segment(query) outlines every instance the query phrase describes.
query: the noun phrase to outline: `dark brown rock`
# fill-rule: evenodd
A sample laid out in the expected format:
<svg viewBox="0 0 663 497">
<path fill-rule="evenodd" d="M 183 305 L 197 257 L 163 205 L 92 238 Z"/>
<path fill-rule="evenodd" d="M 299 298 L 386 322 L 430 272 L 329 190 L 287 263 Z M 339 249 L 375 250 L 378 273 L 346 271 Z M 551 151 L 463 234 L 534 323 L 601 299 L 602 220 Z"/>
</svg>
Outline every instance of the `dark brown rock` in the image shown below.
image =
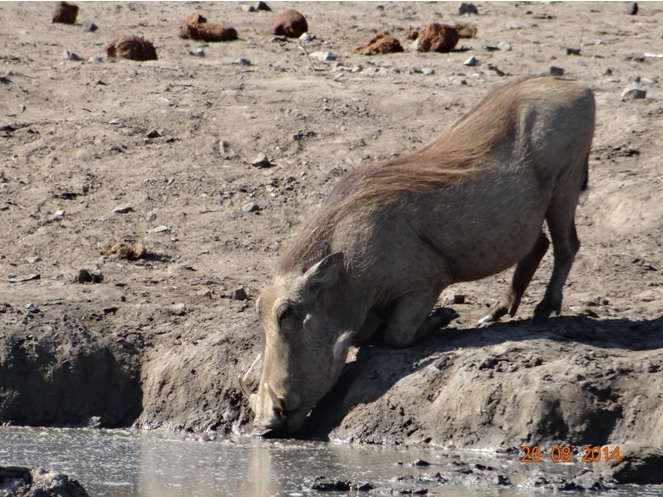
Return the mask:
<svg viewBox="0 0 663 497">
<path fill-rule="evenodd" d="M 288 10 L 278 14 L 273 22 L 273 26 L 274 34 L 278 36 L 285 36 L 293 38 L 297 38 L 308 31 L 308 25 L 304 16 L 296 10 Z"/>
</svg>

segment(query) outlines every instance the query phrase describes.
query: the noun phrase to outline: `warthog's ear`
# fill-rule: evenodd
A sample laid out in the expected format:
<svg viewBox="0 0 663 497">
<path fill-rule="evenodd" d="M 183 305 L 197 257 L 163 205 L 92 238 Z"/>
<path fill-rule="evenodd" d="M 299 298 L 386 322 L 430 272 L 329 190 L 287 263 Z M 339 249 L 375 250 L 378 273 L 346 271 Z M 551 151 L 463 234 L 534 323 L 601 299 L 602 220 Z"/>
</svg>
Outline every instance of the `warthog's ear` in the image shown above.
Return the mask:
<svg viewBox="0 0 663 497">
<path fill-rule="evenodd" d="M 333 286 L 337 281 L 343 266 L 343 262 L 344 256 L 342 252 L 336 252 L 324 258 L 308 270 L 302 277 L 304 294 L 308 297 L 313 298 L 322 290 Z"/>
</svg>

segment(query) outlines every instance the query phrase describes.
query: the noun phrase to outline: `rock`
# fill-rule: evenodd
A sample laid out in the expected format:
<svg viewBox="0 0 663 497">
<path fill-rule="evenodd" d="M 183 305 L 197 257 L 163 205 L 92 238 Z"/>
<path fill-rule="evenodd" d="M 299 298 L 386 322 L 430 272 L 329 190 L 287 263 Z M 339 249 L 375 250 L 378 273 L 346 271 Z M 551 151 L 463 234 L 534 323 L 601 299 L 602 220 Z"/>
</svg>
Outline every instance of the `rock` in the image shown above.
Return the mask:
<svg viewBox="0 0 663 497">
<path fill-rule="evenodd" d="M 250 66 L 251 64 L 250 60 L 249 60 L 245 58 L 240 58 L 234 61 L 233 60 L 233 64 L 244 66 Z"/>
<path fill-rule="evenodd" d="M 421 467 L 425 467 L 430 466 L 430 463 L 428 461 L 421 459 L 417 459 L 411 464 L 414 466 Z"/>
<path fill-rule="evenodd" d="M 194 50 L 189 52 L 191 55 L 199 57 L 203 57 L 205 56 L 205 52 L 204 49 L 200 48 L 198 48 Z"/>
<path fill-rule="evenodd" d="M 80 269 L 75 279 L 75 282 L 83 284 L 86 283 L 102 283 L 104 278 L 102 273 L 98 271 L 92 273 L 85 269 Z"/>
<path fill-rule="evenodd" d="M 648 484 L 657 485 L 663 484 L 663 471 L 660 470 L 663 466 L 663 450 L 654 447 L 650 447 L 638 444 L 627 444 L 619 446 L 619 460 L 610 458 L 610 468 L 607 473 L 619 484 L 633 484 L 644 485 Z M 608 456 L 613 453 L 609 451 Z M 614 451 L 614 446 L 610 448 Z"/>
<path fill-rule="evenodd" d="M 511 51 L 512 49 L 512 45 L 509 43 L 505 42 L 501 42 L 496 46 L 502 51 Z"/>
<path fill-rule="evenodd" d="M 337 55 L 335 53 L 327 51 L 322 52 L 318 51 L 319 52 L 314 52 L 310 54 L 310 56 L 320 61 L 321 62 L 325 62 L 334 61 L 337 59 Z"/>
<path fill-rule="evenodd" d="M 626 12 L 628 15 L 636 15 L 638 12 L 638 4 L 635 2 L 630 2 L 627 7 Z"/>
<path fill-rule="evenodd" d="M 243 301 L 248 299 L 248 296 L 246 290 L 242 287 L 240 287 L 232 291 L 231 297 L 234 301 L 235 300 Z"/>
<path fill-rule="evenodd" d="M 626 88 L 625 88 L 620 97 L 621 101 L 626 101 L 638 99 L 642 99 L 646 98 L 646 93 L 647 95 L 646 89 L 640 87 L 636 85 L 630 85 Z"/>
<path fill-rule="evenodd" d="M 464 294 L 454 294 L 453 297 L 453 303 L 456 304 L 464 304 L 466 298 Z"/>
<path fill-rule="evenodd" d="M 41 278 L 40 274 L 36 273 L 32 274 L 26 275 L 21 276 L 11 277 L 7 280 L 11 283 L 19 283 L 41 279 Z"/>
<path fill-rule="evenodd" d="M 478 32 L 478 28 L 475 24 L 467 22 L 458 22 L 454 24 L 460 38 L 470 39 L 476 37 Z"/>
<path fill-rule="evenodd" d="M 473 67 L 477 65 L 478 64 L 478 60 L 474 56 L 470 56 L 464 63 L 464 65 L 471 67 Z"/>
<path fill-rule="evenodd" d="M 579 48 L 567 47 L 566 50 L 566 54 L 569 55 L 580 55 L 581 51 L 581 49 Z"/>
<path fill-rule="evenodd" d="M 131 35 L 126 36 L 121 36 L 114 39 L 108 43 L 105 48 L 106 52 L 108 58 L 124 58 L 137 61 L 158 60 L 156 50 L 152 42 L 142 37 Z"/>
<path fill-rule="evenodd" d="M 556 76 L 560 76 L 564 75 L 564 71 L 565 72 L 563 68 L 555 66 L 550 66 L 549 71 L 551 75 Z"/>
<path fill-rule="evenodd" d="M 88 62 L 95 63 L 99 63 L 103 62 L 103 58 L 101 56 L 95 55 L 96 56 L 91 56 L 88 60 Z"/>
<path fill-rule="evenodd" d="M 251 163 L 251 165 L 255 167 L 266 168 L 272 167 L 273 165 L 269 160 L 265 154 L 259 154 Z"/>
<path fill-rule="evenodd" d="M 40 468 L 14 467 L 0 467 L 0 495 L 15 496 L 41 496 L 64 497 L 90 497 L 87 492 L 78 481 L 64 474 L 53 471 Z M 10 492 L 5 494 L 5 490 Z"/>
<path fill-rule="evenodd" d="M 421 52 L 433 52 L 448 53 L 455 47 L 459 39 L 459 34 L 454 26 L 435 23 L 431 23 L 423 26 L 419 31 L 417 50 Z"/>
<path fill-rule="evenodd" d="M 176 316 L 182 316 L 186 314 L 186 307 L 184 303 L 178 303 L 180 304 L 175 304 L 171 306 L 169 310 L 171 314 L 175 315 Z"/>
<path fill-rule="evenodd" d="M 234 27 L 226 23 L 213 23 L 207 22 L 207 19 L 198 13 L 193 13 L 180 22 L 179 27 L 179 36 L 184 39 L 190 39 L 199 41 L 216 42 L 232 41 L 238 39 L 238 33 Z"/>
<path fill-rule="evenodd" d="M 81 61 L 82 59 L 76 54 L 72 52 L 66 51 L 65 50 L 64 57 L 66 60 L 75 61 Z"/>
<path fill-rule="evenodd" d="M 333 480 L 326 477 L 320 476 L 316 477 L 315 481 L 310 488 L 312 490 L 322 492 L 348 492 L 351 488 L 351 482 L 347 481 Z"/>
<path fill-rule="evenodd" d="M 393 53 L 402 52 L 404 51 L 398 39 L 397 39 L 388 32 L 384 31 L 380 31 L 365 45 L 356 48 L 357 52 L 364 55 L 371 55 Z"/>
<path fill-rule="evenodd" d="M 256 212 L 260 210 L 259 206 L 255 203 L 251 202 L 248 202 L 242 206 L 242 210 L 245 212 Z"/>
<path fill-rule="evenodd" d="M 123 214 L 128 213 L 133 211 L 133 206 L 129 205 L 123 205 L 121 206 L 115 207 L 112 212 L 118 214 Z"/>
<path fill-rule="evenodd" d="M 37 256 L 33 257 L 30 257 L 25 260 L 30 264 L 35 264 L 42 261 L 41 257 Z"/>
<path fill-rule="evenodd" d="M 84 32 L 93 32 L 97 31 L 98 27 L 95 23 L 91 22 L 83 24 L 83 28 Z"/>
<path fill-rule="evenodd" d="M 273 31 L 276 36 L 284 36 L 292 38 L 298 38 L 304 33 L 308 32 L 308 25 L 304 16 L 296 10 L 291 9 L 280 13 L 276 16 L 273 22 Z"/>
<path fill-rule="evenodd" d="M 254 6 L 244 6 L 243 9 L 246 12 L 255 12 L 256 10 Z"/>
<path fill-rule="evenodd" d="M 425 68 L 422 70 L 422 74 L 425 75 L 432 75 L 435 73 L 434 69 L 430 68 Z"/>
<path fill-rule="evenodd" d="M 61 1 L 56 3 L 54 11 L 52 17 L 52 22 L 56 23 L 75 24 L 79 8 L 77 5 L 67 3 L 66 1 Z"/>
<path fill-rule="evenodd" d="M 260 11 L 270 11 L 272 10 L 265 2 L 259 1 L 255 4 L 255 10 Z"/>
<path fill-rule="evenodd" d="M 474 4 L 470 3 L 461 3 L 458 8 L 458 12 L 460 15 L 469 14 L 478 14 L 478 10 L 476 6 Z"/>
</svg>

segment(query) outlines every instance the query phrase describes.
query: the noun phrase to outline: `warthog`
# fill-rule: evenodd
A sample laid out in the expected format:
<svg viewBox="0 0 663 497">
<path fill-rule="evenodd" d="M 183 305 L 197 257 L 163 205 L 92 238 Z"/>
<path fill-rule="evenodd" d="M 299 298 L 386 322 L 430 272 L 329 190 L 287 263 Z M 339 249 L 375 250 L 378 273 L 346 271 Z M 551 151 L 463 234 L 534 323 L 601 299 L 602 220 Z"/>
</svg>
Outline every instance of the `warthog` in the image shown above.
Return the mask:
<svg viewBox="0 0 663 497">
<path fill-rule="evenodd" d="M 240 382 L 254 412 L 256 433 L 291 433 L 300 429 L 308 413 L 336 382 L 344 365 L 350 344 L 359 344 L 378 331 L 383 331 L 386 344 L 404 348 L 439 327 L 444 318 L 431 312 L 442 290 L 454 283 L 475 280 L 495 274 L 517 264 L 510 285 L 484 320 L 493 322 L 506 314 L 515 315 L 524 292 L 550 244 L 541 227 L 546 220 L 554 249 L 554 268 L 544 296 L 534 311 L 533 322 L 542 322 L 562 306 L 562 289 L 579 247 L 574 218 L 578 199 L 588 182 L 588 156 L 594 132 L 595 105 L 592 91 L 582 83 L 550 77 L 533 77 L 517 81 L 493 91 L 448 131 L 411 155 L 381 163 L 358 166 L 339 180 L 319 209 L 282 248 L 273 283 L 263 290 L 256 303 L 265 333 L 262 372 L 257 392 L 251 394 L 241 377 Z"/>
</svg>

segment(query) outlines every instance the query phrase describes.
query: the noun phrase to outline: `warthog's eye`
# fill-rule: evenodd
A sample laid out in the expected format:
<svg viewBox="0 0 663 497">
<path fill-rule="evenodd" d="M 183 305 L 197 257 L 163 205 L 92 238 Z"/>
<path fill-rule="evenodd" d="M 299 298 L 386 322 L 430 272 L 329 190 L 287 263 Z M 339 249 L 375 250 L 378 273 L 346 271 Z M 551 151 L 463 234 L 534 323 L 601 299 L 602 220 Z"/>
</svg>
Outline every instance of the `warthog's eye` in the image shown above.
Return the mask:
<svg viewBox="0 0 663 497">
<path fill-rule="evenodd" d="M 292 329 L 295 324 L 297 314 L 295 309 L 292 305 L 288 304 L 281 304 L 277 309 L 275 314 L 277 323 L 279 329 Z"/>
</svg>

